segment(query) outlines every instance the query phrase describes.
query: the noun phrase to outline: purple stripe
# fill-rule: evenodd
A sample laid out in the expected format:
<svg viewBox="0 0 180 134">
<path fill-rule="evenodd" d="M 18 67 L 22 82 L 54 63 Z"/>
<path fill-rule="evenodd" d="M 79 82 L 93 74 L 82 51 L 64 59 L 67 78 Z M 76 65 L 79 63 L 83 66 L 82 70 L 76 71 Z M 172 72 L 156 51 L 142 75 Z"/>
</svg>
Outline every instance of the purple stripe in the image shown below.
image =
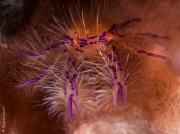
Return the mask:
<svg viewBox="0 0 180 134">
<path fill-rule="evenodd" d="M 31 79 L 27 81 L 22 82 L 15 87 L 17 88 L 21 88 L 31 84 L 39 82 L 42 78 L 44 78 L 46 74 L 48 69 L 49 69 L 50 66 L 49 66 L 44 69 L 42 74 L 41 74 L 37 77 Z"/>
<path fill-rule="evenodd" d="M 153 38 L 164 39 L 171 39 L 167 36 L 157 35 L 156 34 L 148 33 L 141 33 L 136 35 L 141 35 L 148 36 Z"/>
<path fill-rule="evenodd" d="M 79 44 L 87 44 L 87 40 L 86 42 L 82 41 L 79 41 Z"/>
<path fill-rule="evenodd" d="M 100 39 L 108 38 L 105 36 L 101 36 L 101 37 L 98 38 Z"/>
<path fill-rule="evenodd" d="M 74 74 L 72 80 L 72 86 L 76 93 L 77 96 L 78 94 L 78 89 L 76 81 L 77 74 Z"/>
<path fill-rule="evenodd" d="M 121 92 L 122 100 L 124 107 L 126 104 L 127 100 L 126 96 L 125 91 L 122 84 L 121 83 L 117 83 L 119 88 L 118 91 Z"/>
<path fill-rule="evenodd" d="M 42 55 L 42 54 L 46 53 L 46 52 L 51 50 L 52 49 L 58 48 L 60 45 L 59 43 L 55 43 L 51 45 L 46 47 L 46 48 L 43 49 L 37 52 L 22 52 L 24 51 L 20 52 L 20 54 L 33 57 Z"/>
<path fill-rule="evenodd" d="M 97 35 L 95 36 L 90 37 L 87 39 L 93 39 L 99 36 Z"/>
<path fill-rule="evenodd" d="M 84 44 L 80 43 L 80 47 L 83 47 L 87 45 L 88 44 Z"/>
<path fill-rule="evenodd" d="M 126 45 L 128 46 L 134 50 L 139 53 L 144 54 L 148 56 L 149 56 L 162 59 L 168 61 L 169 62 L 173 62 L 167 57 L 162 55 L 151 53 L 145 51 L 130 45 Z"/>
<path fill-rule="evenodd" d="M 98 40 L 101 42 L 107 42 L 107 39 L 100 39 L 102 40 Z"/>
<path fill-rule="evenodd" d="M 64 41 L 68 44 L 72 46 L 74 45 L 73 38 L 71 38 L 68 36 L 64 36 Z"/>
<path fill-rule="evenodd" d="M 68 36 L 64 36 L 65 41 L 68 40 L 73 41 L 73 38 L 72 38 Z"/>
<path fill-rule="evenodd" d="M 132 24 L 134 22 L 140 22 L 142 20 L 139 18 L 132 18 L 134 19 L 124 21 L 123 23 L 119 24 L 119 27 L 124 28 L 129 27 L 131 23 Z M 129 25 L 129 26 L 128 27 L 128 25 Z"/>
<path fill-rule="evenodd" d="M 101 35 L 100 34 L 99 39 L 102 38 L 106 38 L 106 35 Z"/>
<path fill-rule="evenodd" d="M 117 82 L 118 88 L 118 90 L 117 90 L 113 99 L 113 103 L 116 107 L 117 105 L 117 100 L 119 92 L 119 91 L 121 87 L 120 88 Z"/>
<path fill-rule="evenodd" d="M 81 47 L 83 47 L 87 45 L 87 40 L 83 39 L 79 39 L 80 48 Z"/>
<path fill-rule="evenodd" d="M 39 56 L 43 54 L 40 52 L 20 52 L 21 55 L 24 55 L 32 57 Z"/>
<path fill-rule="evenodd" d="M 75 105 L 79 115 L 81 115 L 81 109 L 79 104 L 77 104 L 77 102 L 73 100 L 73 101 Z"/>
<path fill-rule="evenodd" d="M 134 22 L 139 22 L 142 20 L 139 18 L 134 18 L 130 20 L 127 20 L 119 24 L 113 24 L 108 31 L 109 33 L 114 35 L 117 31 L 118 28 L 120 27 L 124 29 L 131 26 L 133 23 Z M 104 34 L 107 32 L 102 33 Z"/>
<path fill-rule="evenodd" d="M 107 40 L 102 40 L 99 42 L 107 42 Z"/>
<path fill-rule="evenodd" d="M 72 105 L 73 99 L 73 95 L 72 93 L 69 97 L 68 102 L 68 114 L 71 121 L 72 119 Z"/>
<path fill-rule="evenodd" d="M 85 41 L 79 41 L 79 44 L 87 44 L 87 41 L 83 42 Z"/>
<path fill-rule="evenodd" d="M 87 40 L 85 39 L 79 39 L 79 42 L 86 43 L 87 43 Z"/>
<path fill-rule="evenodd" d="M 117 24 L 113 24 L 108 31 L 109 31 L 110 34 L 115 34 L 118 28 L 118 25 Z M 103 34 L 104 34 L 104 33 L 103 32 Z"/>
</svg>

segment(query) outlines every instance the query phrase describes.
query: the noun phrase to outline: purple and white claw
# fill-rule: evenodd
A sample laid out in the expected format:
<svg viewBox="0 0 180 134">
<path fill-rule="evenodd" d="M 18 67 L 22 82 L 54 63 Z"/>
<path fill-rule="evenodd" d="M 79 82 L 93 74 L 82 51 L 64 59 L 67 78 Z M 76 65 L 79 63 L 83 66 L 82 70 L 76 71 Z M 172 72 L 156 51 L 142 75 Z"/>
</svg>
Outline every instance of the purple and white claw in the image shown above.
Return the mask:
<svg viewBox="0 0 180 134">
<path fill-rule="evenodd" d="M 76 100 L 75 102 L 74 96 L 75 98 L 74 94 L 71 94 L 68 99 L 68 115 L 71 121 L 72 119 L 72 104 L 73 102 L 77 110 L 79 115 L 81 115 L 81 109 L 80 105 Z"/>
<path fill-rule="evenodd" d="M 125 106 L 127 101 L 127 97 L 125 96 L 127 96 L 124 88 L 122 84 L 118 82 L 116 83 L 115 84 L 117 85 L 114 85 L 113 94 L 113 103 L 116 107 L 117 105 L 117 99 L 119 94 L 121 94 L 122 101 L 124 106 Z"/>
<path fill-rule="evenodd" d="M 65 81 L 66 81 L 64 85 L 64 95 L 67 96 L 68 102 L 68 115 L 71 121 L 72 119 L 72 104 L 73 102 L 77 110 L 79 115 L 81 115 L 81 109 L 80 105 L 78 101 L 78 88 L 76 80 L 77 78 L 77 74 L 76 69 L 78 68 L 79 64 L 77 60 L 71 57 L 70 57 L 67 64 L 67 70 L 65 76 Z"/>
<path fill-rule="evenodd" d="M 106 60 L 107 64 L 108 64 L 108 68 L 111 70 L 112 74 L 112 86 L 113 92 L 112 90 L 113 96 L 113 103 L 116 107 L 117 103 L 117 99 L 120 92 L 121 93 L 122 101 L 124 106 L 125 106 L 127 101 L 126 88 L 126 84 L 127 76 L 124 68 L 121 62 L 117 51 L 115 47 L 116 46 L 112 46 L 112 49 L 108 52 Z"/>
</svg>

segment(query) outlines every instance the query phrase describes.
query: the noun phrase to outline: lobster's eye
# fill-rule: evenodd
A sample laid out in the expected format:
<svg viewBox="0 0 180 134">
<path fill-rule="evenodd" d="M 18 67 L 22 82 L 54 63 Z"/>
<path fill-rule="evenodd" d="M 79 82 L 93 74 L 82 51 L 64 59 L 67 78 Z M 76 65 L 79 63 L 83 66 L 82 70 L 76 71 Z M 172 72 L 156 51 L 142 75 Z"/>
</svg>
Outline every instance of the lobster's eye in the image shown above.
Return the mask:
<svg viewBox="0 0 180 134">
<path fill-rule="evenodd" d="M 73 41 L 75 44 L 78 44 L 78 39 L 75 38 Z"/>
<path fill-rule="evenodd" d="M 112 39 L 113 35 L 112 37 L 112 34 L 107 34 L 107 38 L 108 40 Z"/>
</svg>

